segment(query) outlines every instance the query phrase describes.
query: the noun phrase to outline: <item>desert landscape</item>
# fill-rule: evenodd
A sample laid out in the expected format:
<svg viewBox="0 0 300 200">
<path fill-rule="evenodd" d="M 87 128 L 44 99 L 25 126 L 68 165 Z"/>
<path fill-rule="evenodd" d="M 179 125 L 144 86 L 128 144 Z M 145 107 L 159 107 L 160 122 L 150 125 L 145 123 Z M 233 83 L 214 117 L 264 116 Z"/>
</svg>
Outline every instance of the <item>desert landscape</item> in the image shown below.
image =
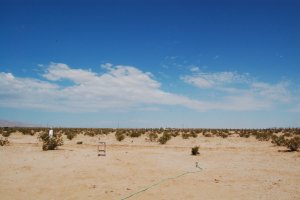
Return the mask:
<svg viewBox="0 0 300 200">
<path fill-rule="evenodd" d="M 274 142 L 281 134 L 287 144 L 288 138 L 297 138 L 300 129 L 248 130 L 161 129 L 54 129 L 54 133 L 61 136 L 64 144 L 51 151 L 42 151 L 42 141 L 38 139 L 41 134 L 47 134 L 47 129 L 29 128 L 11 128 L 2 131 L 2 141 L 6 138 L 9 143 L 0 147 L 0 192 L 2 200 L 21 199 L 140 199 L 290 199 L 300 199 L 300 152 L 292 151 L 284 145 L 279 145 Z M 98 156 L 98 141 L 106 142 L 106 156 Z M 199 146 L 199 155 L 191 155 L 191 148 Z M 165 134 L 170 136 L 164 144 L 161 139 Z"/>
<path fill-rule="evenodd" d="M 300 200 L 300 0 L 205 0 L 0 0 L 0 200 Z"/>
</svg>

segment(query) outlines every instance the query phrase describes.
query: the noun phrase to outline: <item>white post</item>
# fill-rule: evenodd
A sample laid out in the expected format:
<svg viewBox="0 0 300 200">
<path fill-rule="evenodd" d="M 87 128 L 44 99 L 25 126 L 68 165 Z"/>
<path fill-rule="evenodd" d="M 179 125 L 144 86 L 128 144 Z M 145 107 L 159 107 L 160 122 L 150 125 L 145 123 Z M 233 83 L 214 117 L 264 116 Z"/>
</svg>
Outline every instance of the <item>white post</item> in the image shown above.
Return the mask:
<svg viewBox="0 0 300 200">
<path fill-rule="evenodd" d="M 49 138 L 51 139 L 53 136 L 53 131 L 52 127 L 49 131 Z"/>
</svg>

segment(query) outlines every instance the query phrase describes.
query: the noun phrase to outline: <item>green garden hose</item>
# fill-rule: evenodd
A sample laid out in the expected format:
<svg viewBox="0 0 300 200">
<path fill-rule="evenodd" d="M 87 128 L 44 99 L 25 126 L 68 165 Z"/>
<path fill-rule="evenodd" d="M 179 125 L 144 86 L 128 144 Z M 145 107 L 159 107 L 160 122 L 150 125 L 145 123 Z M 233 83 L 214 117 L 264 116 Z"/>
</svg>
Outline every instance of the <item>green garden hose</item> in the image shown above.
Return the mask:
<svg viewBox="0 0 300 200">
<path fill-rule="evenodd" d="M 120 200 L 123 200 L 128 199 L 138 194 L 146 191 L 151 188 L 159 185 L 166 181 L 176 179 L 182 176 L 193 173 L 197 173 L 203 170 L 202 169 L 202 168 L 198 166 L 198 163 L 196 163 L 196 168 L 199 168 L 195 171 L 191 171 L 185 172 L 176 176 L 163 179 L 156 183 L 149 186 L 134 193 L 129 195 L 130 196 L 125 197 Z"/>
</svg>

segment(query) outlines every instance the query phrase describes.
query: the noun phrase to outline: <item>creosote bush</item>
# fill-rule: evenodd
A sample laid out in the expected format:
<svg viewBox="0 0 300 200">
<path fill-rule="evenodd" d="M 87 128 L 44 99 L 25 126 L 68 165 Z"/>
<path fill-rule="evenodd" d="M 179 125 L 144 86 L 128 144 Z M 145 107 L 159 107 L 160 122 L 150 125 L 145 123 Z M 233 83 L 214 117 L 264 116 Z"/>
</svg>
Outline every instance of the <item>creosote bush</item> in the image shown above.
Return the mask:
<svg viewBox="0 0 300 200">
<path fill-rule="evenodd" d="M 140 137 L 142 133 L 143 132 L 138 131 L 134 131 L 130 133 L 129 136 L 132 137 Z"/>
<path fill-rule="evenodd" d="M 291 150 L 292 151 L 297 151 L 300 146 L 300 137 L 295 137 L 289 140 L 287 140 L 286 144 L 287 148 Z"/>
<path fill-rule="evenodd" d="M 157 133 L 153 132 L 151 132 L 151 134 L 150 132 L 148 136 L 150 141 L 152 142 L 156 141 L 156 140 L 158 137 Z"/>
<path fill-rule="evenodd" d="M 284 135 L 279 136 L 275 135 L 274 135 L 271 137 L 272 139 L 271 143 L 276 144 L 278 146 L 284 146 L 285 145 L 287 141 L 284 136 Z"/>
<path fill-rule="evenodd" d="M 163 134 L 158 140 L 158 141 L 160 144 L 164 144 L 169 140 L 171 139 L 171 135 L 168 133 L 163 133 Z"/>
<path fill-rule="evenodd" d="M 206 137 L 212 137 L 212 134 L 208 133 L 209 132 L 205 132 L 202 134 Z"/>
<path fill-rule="evenodd" d="M 121 132 L 116 132 L 115 136 L 117 140 L 117 141 L 121 141 L 125 139 L 125 138 L 124 134 L 120 133 Z"/>
<path fill-rule="evenodd" d="M 4 138 L 2 136 L 0 139 L 0 146 L 4 146 L 9 144 L 8 138 Z"/>
<path fill-rule="evenodd" d="M 243 131 L 238 133 L 240 137 L 249 138 L 250 137 L 250 133 L 249 132 L 245 132 Z"/>
<path fill-rule="evenodd" d="M 9 137 L 10 136 L 12 132 L 10 131 L 3 131 L 2 134 L 4 137 Z"/>
<path fill-rule="evenodd" d="M 190 136 L 194 138 L 197 138 L 198 136 L 197 132 L 193 131 L 191 131 Z"/>
<path fill-rule="evenodd" d="M 65 134 L 69 140 L 72 140 L 75 136 L 76 138 L 77 133 L 75 132 L 69 131 L 68 130 Z"/>
<path fill-rule="evenodd" d="M 45 151 L 49 150 L 53 150 L 57 149 L 58 146 L 62 146 L 63 144 L 63 138 L 61 133 L 54 133 L 52 138 L 50 138 L 47 132 L 43 132 L 39 134 L 38 139 L 43 142 L 42 150 L 43 149 Z"/>
<path fill-rule="evenodd" d="M 178 131 L 175 131 L 171 132 L 171 134 L 172 137 L 176 137 L 180 134 L 179 133 Z"/>
<path fill-rule="evenodd" d="M 190 134 L 186 133 L 182 133 L 182 138 L 184 139 L 188 139 L 190 136 Z"/>
<path fill-rule="evenodd" d="M 18 131 L 22 133 L 24 135 L 29 135 L 33 136 L 35 133 L 33 129 L 31 128 L 19 128 Z"/>
<path fill-rule="evenodd" d="M 199 151 L 199 146 L 194 146 L 193 148 L 192 146 L 191 153 L 192 155 L 196 155 L 200 154 Z"/>
<path fill-rule="evenodd" d="M 215 134 L 219 137 L 226 138 L 228 137 L 228 133 L 224 131 L 224 132 L 221 131 Z"/>
<path fill-rule="evenodd" d="M 266 132 L 257 132 L 256 134 L 255 132 L 256 139 L 260 141 L 269 141 L 272 135 L 272 133 Z"/>
</svg>

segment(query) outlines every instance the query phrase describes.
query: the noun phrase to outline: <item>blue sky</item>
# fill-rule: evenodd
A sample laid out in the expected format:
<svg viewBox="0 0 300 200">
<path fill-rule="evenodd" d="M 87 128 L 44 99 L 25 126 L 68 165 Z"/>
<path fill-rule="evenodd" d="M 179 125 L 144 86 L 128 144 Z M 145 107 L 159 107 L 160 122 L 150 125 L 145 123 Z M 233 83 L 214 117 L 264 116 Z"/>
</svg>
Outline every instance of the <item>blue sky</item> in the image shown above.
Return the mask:
<svg viewBox="0 0 300 200">
<path fill-rule="evenodd" d="M 300 122 L 300 1 L 167 1 L 16 1 L 0 0 L 0 119 L 56 126 L 93 127 L 131 127 L 194 127 L 233 128 L 300 127 Z"/>
</svg>

